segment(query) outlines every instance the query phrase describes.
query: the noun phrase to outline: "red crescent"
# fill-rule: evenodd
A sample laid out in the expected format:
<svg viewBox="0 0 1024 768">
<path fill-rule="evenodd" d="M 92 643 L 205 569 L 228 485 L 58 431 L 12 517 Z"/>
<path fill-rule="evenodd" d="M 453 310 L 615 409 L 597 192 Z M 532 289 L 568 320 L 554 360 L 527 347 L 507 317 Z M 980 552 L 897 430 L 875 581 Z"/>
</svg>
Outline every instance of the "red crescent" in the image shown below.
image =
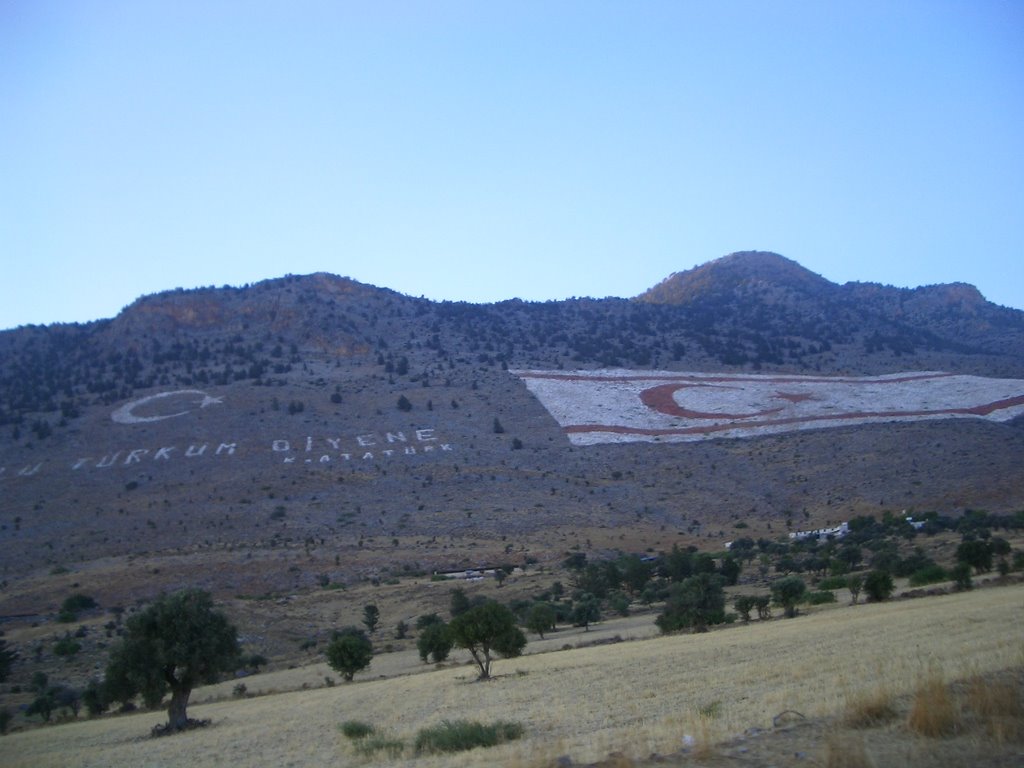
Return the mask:
<svg viewBox="0 0 1024 768">
<path fill-rule="evenodd" d="M 674 397 L 675 393 L 682 389 L 691 387 L 708 386 L 700 384 L 685 384 L 672 383 L 657 386 L 644 390 L 640 394 L 640 399 L 647 407 L 667 415 L 695 419 L 748 419 L 778 413 L 784 408 L 778 408 L 749 413 L 742 413 L 738 414 L 702 412 L 684 408 L 680 406 Z"/>
</svg>

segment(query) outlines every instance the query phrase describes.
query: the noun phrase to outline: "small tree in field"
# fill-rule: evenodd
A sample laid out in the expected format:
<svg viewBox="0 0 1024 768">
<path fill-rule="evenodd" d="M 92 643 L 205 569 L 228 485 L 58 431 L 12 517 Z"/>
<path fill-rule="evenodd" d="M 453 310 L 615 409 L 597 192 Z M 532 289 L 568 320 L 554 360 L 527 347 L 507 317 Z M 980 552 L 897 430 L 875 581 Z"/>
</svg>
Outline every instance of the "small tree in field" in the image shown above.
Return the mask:
<svg viewBox="0 0 1024 768">
<path fill-rule="evenodd" d="M 361 671 L 369 666 L 373 656 L 372 644 L 364 631 L 355 627 L 347 627 L 335 633 L 325 652 L 329 665 L 336 671 L 342 674 L 343 678 L 346 682 L 351 682 L 355 673 Z"/>
<path fill-rule="evenodd" d="M 875 602 L 879 602 L 887 600 L 892 594 L 894 587 L 892 576 L 888 573 L 880 570 L 876 570 L 871 572 L 865 577 L 863 589 L 870 601 Z"/>
<path fill-rule="evenodd" d="M 514 615 L 508 608 L 492 600 L 473 607 L 453 618 L 449 626 L 455 645 L 469 650 L 480 671 L 479 679 L 489 679 L 492 660 L 492 651 L 503 657 L 509 658 L 519 656 L 526 644 L 526 637 L 516 625 Z"/>
<path fill-rule="evenodd" d="M 374 604 L 369 604 L 364 607 L 363 618 L 363 624 L 366 626 L 368 633 L 373 634 L 379 622 L 380 615 L 378 607 Z"/>
<path fill-rule="evenodd" d="M 554 629 L 557 619 L 556 612 L 553 606 L 546 602 L 539 602 L 530 607 L 526 620 L 526 627 L 539 635 L 540 639 L 544 639 L 544 632 Z"/>
<path fill-rule="evenodd" d="M 751 620 L 751 612 L 756 606 L 756 597 L 749 595 L 739 595 L 734 598 L 734 606 L 736 610 L 740 615 L 745 624 Z"/>
<path fill-rule="evenodd" d="M 446 660 L 453 645 L 453 640 L 448 625 L 441 621 L 436 621 L 424 626 L 417 640 L 417 647 L 421 660 L 426 663 L 430 660 L 436 664 Z"/>
<path fill-rule="evenodd" d="M 794 618 L 797 613 L 797 604 L 804 596 L 806 592 L 806 585 L 801 577 L 795 575 L 791 575 L 778 580 L 771 585 L 771 589 L 774 601 L 784 607 L 784 614 L 786 618 Z"/>
<path fill-rule="evenodd" d="M 687 578 L 671 586 L 665 608 L 655 621 L 661 632 L 665 634 L 690 627 L 695 632 L 705 632 L 710 624 L 721 623 L 724 619 L 725 596 L 720 576 L 704 572 Z"/>
<path fill-rule="evenodd" d="M 851 574 L 847 580 L 847 587 L 850 591 L 852 604 L 856 605 L 863 587 L 863 577 L 858 574 Z"/>
<path fill-rule="evenodd" d="M 106 671 L 106 684 L 112 699 L 127 702 L 140 692 L 147 706 L 157 707 L 169 692 L 167 730 L 178 731 L 188 727 L 187 706 L 192 689 L 199 684 L 216 682 L 220 674 L 236 669 L 239 653 L 236 629 L 221 612 L 214 609 L 210 594 L 200 589 L 188 589 L 169 595 L 164 595 L 147 609 L 127 619 L 124 640 L 113 651 Z"/>
<path fill-rule="evenodd" d="M 972 589 L 973 585 L 970 566 L 966 563 L 960 562 L 952 569 L 951 574 L 956 591 L 964 591 Z"/>
<path fill-rule="evenodd" d="M 584 593 L 577 601 L 573 607 L 571 618 L 574 626 L 578 627 L 582 626 L 588 632 L 590 624 L 601 620 L 600 602 L 590 593 Z"/>
</svg>

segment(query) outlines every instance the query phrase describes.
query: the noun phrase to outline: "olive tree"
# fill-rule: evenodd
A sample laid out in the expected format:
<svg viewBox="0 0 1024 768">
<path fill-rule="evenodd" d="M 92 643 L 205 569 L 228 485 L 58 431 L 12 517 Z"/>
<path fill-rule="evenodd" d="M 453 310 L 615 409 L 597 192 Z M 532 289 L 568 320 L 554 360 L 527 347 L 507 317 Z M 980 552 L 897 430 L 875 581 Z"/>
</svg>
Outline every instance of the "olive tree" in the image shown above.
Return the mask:
<svg viewBox="0 0 1024 768">
<path fill-rule="evenodd" d="M 448 625 L 442 621 L 428 623 L 422 630 L 417 640 L 417 648 L 421 659 L 425 664 L 431 659 L 435 664 L 446 660 L 453 645 L 453 640 Z"/>
<path fill-rule="evenodd" d="M 511 610 L 495 601 L 490 600 L 474 606 L 454 617 L 448 626 L 455 645 L 469 650 L 480 671 L 479 679 L 489 679 L 493 652 L 503 657 L 510 658 L 519 656 L 526 644 L 526 637 L 516 625 L 515 617 Z"/>
<path fill-rule="evenodd" d="M 875 602 L 881 602 L 889 599 L 894 589 L 894 583 L 891 575 L 885 571 L 879 570 L 874 570 L 865 577 L 863 589 L 870 601 Z"/>
<path fill-rule="evenodd" d="M 723 588 L 723 579 L 717 575 L 703 572 L 671 585 L 664 609 L 655 621 L 663 635 L 690 627 L 695 632 L 705 632 L 710 624 L 721 623 L 724 619 L 725 596 Z"/>
<path fill-rule="evenodd" d="M 538 634 L 541 640 L 544 638 L 544 632 L 554 630 L 557 619 L 556 611 L 550 603 L 544 602 L 537 602 L 532 605 L 527 614 L 525 624 L 528 629 Z"/>
<path fill-rule="evenodd" d="M 336 671 L 342 674 L 344 681 L 351 682 L 355 673 L 361 671 L 369 666 L 373 656 L 372 644 L 364 631 L 355 627 L 347 627 L 339 631 L 336 631 L 325 652 L 329 665 Z"/>
<path fill-rule="evenodd" d="M 790 575 L 776 581 L 771 586 L 772 595 L 776 603 L 783 606 L 785 618 L 794 618 L 797 613 L 797 605 L 806 593 L 806 584 L 800 576 Z"/>
<path fill-rule="evenodd" d="M 187 589 L 160 598 L 146 609 L 127 620 L 123 641 L 113 649 L 106 673 L 106 683 L 113 699 L 127 702 L 140 693 L 147 706 L 157 708 L 169 692 L 167 730 L 181 731 L 189 725 L 186 709 L 192 688 L 200 684 L 216 682 L 220 674 L 235 669 L 239 658 L 237 631 L 224 614 L 214 608 L 210 594 L 200 589 Z"/>
</svg>

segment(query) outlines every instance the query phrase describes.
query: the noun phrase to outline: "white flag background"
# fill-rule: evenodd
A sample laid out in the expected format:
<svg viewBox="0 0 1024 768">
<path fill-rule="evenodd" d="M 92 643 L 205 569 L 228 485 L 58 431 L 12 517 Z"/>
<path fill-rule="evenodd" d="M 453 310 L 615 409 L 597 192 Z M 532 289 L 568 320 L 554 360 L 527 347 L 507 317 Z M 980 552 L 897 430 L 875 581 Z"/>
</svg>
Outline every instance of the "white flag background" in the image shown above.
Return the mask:
<svg viewBox="0 0 1024 768">
<path fill-rule="evenodd" d="M 615 370 L 569 372 L 520 370 L 515 372 L 564 429 L 573 444 L 582 445 L 612 442 L 645 441 L 677 442 L 726 437 L 742 437 L 804 429 L 817 429 L 864 423 L 949 418 L 982 418 L 1001 422 L 1024 414 L 1024 380 L 990 378 L 933 372 L 913 372 L 873 377 L 687 373 Z"/>
</svg>

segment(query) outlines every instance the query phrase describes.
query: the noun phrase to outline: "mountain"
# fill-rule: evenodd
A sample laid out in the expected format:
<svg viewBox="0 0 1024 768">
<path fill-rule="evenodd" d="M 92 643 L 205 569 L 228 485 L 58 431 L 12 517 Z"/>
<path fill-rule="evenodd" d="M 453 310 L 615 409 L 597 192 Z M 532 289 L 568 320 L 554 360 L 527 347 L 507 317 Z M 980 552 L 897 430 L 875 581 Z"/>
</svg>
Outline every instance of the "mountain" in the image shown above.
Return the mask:
<svg viewBox="0 0 1024 768">
<path fill-rule="evenodd" d="M 574 444 L 516 371 L 630 370 L 666 374 L 888 375 L 920 370 L 1024 379 L 1024 313 L 987 303 L 973 287 L 962 284 L 905 289 L 858 283 L 837 285 L 774 253 L 735 253 L 673 276 L 634 299 L 578 299 L 539 303 L 514 300 L 485 305 L 417 299 L 334 275 L 287 276 L 244 287 L 170 291 L 141 298 L 113 319 L 82 325 L 28 326 L 0 334 L 0 547 L 5 581 L 23 586 L 0 600 L 0 614 L 37 612 L 58 572 L 103 583 L 108 603 L 133 600 L 190 583 L 223 594 L 267 594 L 483 564 L 561 561 L 566 552 L 656 551 L 683 542 L 719 547 L 742 521 L 754 535 L 776 536 L 794 526 L 833 523 L 865 513 L 1020 509 L 1024 484 L 1024 433 L 1019 420 L 1001 423 L 973 419 L 861 424 L 832 429 L 680 443 Z"/>
</svg>

